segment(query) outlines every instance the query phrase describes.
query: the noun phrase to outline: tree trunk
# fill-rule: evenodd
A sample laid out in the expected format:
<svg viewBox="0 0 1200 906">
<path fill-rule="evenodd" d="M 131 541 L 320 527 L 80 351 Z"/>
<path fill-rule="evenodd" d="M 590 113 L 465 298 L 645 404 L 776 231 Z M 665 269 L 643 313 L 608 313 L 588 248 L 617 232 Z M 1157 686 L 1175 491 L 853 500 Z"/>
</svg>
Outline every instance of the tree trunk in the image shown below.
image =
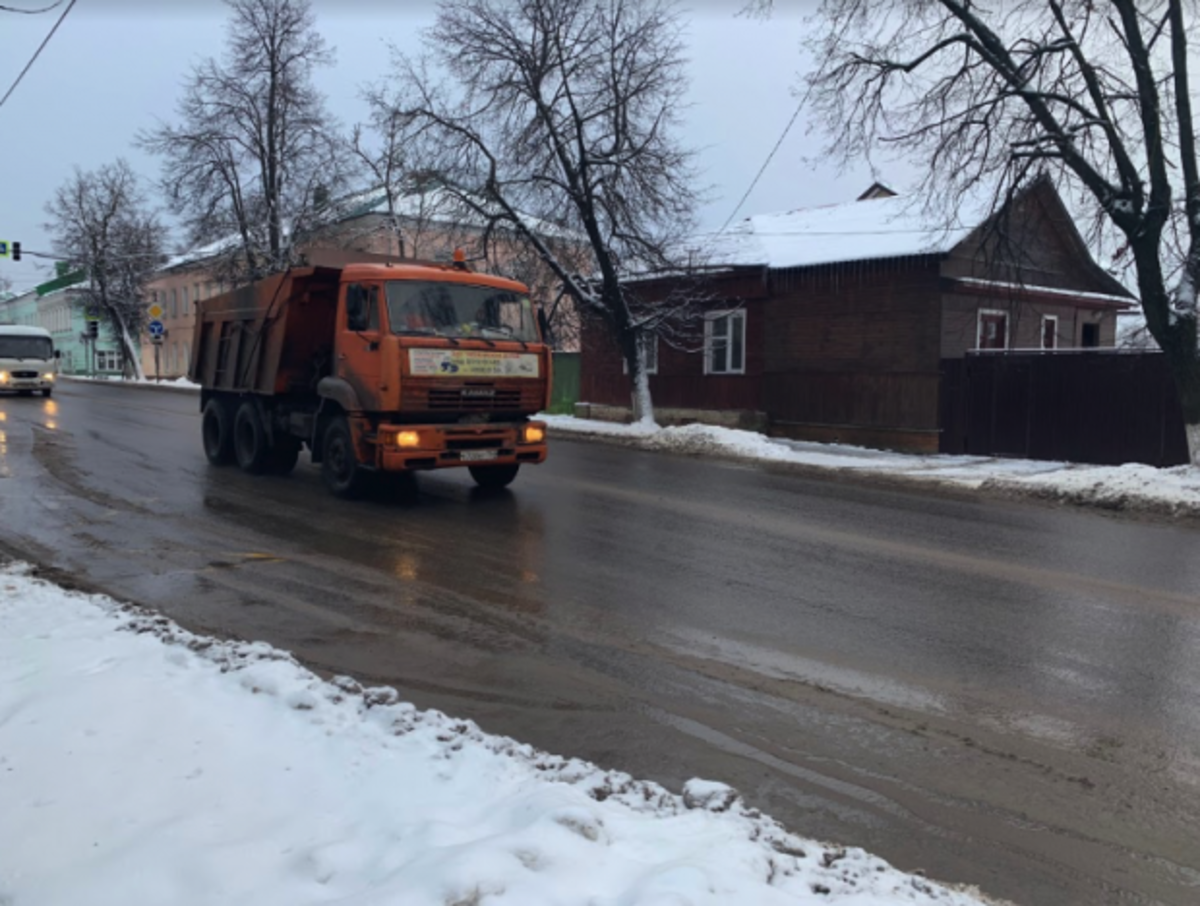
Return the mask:
<svg viewBox="0 0 1200 906">
<path fill-rule="evenodd" d="M 1190 361 L 1172 362 L 1172 370 L 1181 406 L 1184 425 L 1188 446 L 1189 459 L 1192 465 L 1200 466 L 1200 359 L 1193 357 Z"/>
<path fill-rule="evenodd" d="M 649 427 L 657 427 L 653 407 L 649 384 L 649 376 L 639 364 L 634 380 L 634 387 L 632 395 L 633 406 L 632 411 L 634 423 Z"/>
<path fill-rule="evenodd" d="M 638 336 L 634 331 L 627 331 L 620 344 L 626 360 L 627 369 L 632 383 L 631 403 L 632 423 L 657 428 L 649 384 L 649 377 L 644 367 L 644 361 L 640 353 L 640 346 Z"/>
<path fill-rule="evenodd" d="M 139 381 L 146 380 L 140 354 L 140 348 L 134 344 L 123 319 L 118 312 L 114 312 L 114 318 L 119 329 L 119 336 L 122 346 L 123 354 L 128 362 L 131 363 L 134 378 Z"/>
</svg>

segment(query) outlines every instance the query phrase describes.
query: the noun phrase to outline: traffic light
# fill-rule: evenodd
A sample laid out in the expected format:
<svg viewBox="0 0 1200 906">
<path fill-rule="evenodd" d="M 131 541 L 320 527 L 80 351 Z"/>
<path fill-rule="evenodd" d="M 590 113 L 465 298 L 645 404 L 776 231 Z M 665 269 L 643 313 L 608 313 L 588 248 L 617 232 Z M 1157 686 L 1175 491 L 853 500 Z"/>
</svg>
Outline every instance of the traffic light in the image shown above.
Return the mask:
<svg viewBox="0 0 1200 906">
<path fill-rule="evenodd" d="M 99 332 L 99 322 L 95 320 L 89 320 L 87 323 L 87 329 L 86 334 L 88 338 L 93 339 L 98 338 Z"/>
<path fill-rule="evenodd" d="M 21 260 L 21 242 L 13 242 L 11 246 L 12 256 L 13 261 L 17 261 Z"/>
</svg>

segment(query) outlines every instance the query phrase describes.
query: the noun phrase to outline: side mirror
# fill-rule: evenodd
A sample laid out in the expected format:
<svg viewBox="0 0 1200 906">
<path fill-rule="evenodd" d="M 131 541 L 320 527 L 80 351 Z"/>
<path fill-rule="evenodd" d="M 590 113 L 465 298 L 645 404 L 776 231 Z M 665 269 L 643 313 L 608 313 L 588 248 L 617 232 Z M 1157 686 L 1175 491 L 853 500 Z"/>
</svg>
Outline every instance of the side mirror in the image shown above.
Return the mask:
<svg viewBox="0 0 1200 906">
<path fill-rule="evenodd" d="M 54 358 L 57 359 L 61 359 L 61 350 L 55 348 L 54 353 Z"/>
</svg>

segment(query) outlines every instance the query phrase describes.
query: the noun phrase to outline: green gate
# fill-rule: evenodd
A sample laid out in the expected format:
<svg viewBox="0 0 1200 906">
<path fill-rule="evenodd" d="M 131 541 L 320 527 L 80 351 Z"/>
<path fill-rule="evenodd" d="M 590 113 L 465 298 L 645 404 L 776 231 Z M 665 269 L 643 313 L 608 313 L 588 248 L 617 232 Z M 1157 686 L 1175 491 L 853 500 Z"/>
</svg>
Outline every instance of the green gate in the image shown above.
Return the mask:
<svg viewBox="0 0 1200 906">
<path fill-rule="evenodd" d="M 574 404 L 579 401 L 580 385 L 580 353 L 554 352 L 553 357 L 553 377 L 550 414 L 574 414 Z"/>
</svg>

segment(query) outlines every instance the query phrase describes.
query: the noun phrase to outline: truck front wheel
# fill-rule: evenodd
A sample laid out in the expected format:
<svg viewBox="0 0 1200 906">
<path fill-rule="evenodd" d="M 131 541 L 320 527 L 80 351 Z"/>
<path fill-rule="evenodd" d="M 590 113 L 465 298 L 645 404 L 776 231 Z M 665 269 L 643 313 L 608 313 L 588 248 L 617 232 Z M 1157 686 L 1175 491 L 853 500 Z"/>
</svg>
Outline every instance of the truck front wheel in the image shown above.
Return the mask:
<svg viewBox="0 0 1200 906">
<path fill-rule="evenodd" d="M 519 464 L 511 464 L 507 465 L 485 466 L 470 466 L 469 471 L 472 477 L 481 488 L 490 489 L 498 489 L 506 487 L 514 480 L 518 473 Z"/>
<path fill-rule="evenodd" d="M 322 476 L 327 488 L 336 496 L 347 498 L 355 497 L 362 491 L 369 477 L 368 473 L 359 465 L 356 455 L 351 431 L 347 420 L 340 416 L 331 421 L 325 432 L 323 443 Z"/>
<path fill-rule="evenodd" d="M 240 468 L 251 474 L 258 474 L 266 471 L 270 461 L 271 449 L 265 429 L 254 402 L 246 401 L 239 406 L 234 420 L 233 431 L 233 443 L 236 459 Z"/>
<path fill-rule="evenodd" d="M 234 456 L 231 419 L 227 408 L 221 399 L 213 398 L 208 401 L 202 413 L 202 434 L 204 450 L 209 462 L 215 465 L 227 465 L 233 461 Z"/>
</svg>

